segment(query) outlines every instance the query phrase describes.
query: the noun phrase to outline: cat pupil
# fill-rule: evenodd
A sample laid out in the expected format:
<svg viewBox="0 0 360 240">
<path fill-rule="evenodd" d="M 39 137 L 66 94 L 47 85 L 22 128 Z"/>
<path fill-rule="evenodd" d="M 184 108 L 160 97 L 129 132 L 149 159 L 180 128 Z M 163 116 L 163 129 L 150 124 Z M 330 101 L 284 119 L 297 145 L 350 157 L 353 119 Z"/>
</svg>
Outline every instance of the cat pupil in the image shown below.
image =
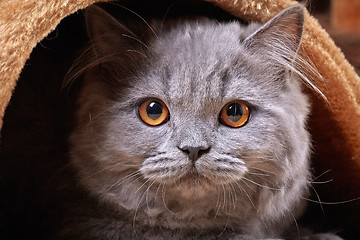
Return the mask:
<svg viewBox="0 0 360 240">
<path fill-rule="evenodd" d="M 231 120 L 232 122 L 236 122 L 240 120 L 242 115 L 243 115 L 243 110 L 240 104 L 236 103 L 234 103 L 229 105 L 227 110 L 226 113 L 230 121 Z"/>
<path fill-rule="evenodd" d="M 163 108 L 161 104 L 160 103 L 156 101 L 153 101 L 149 103 L 146 109 L 147 114 L 150 119 L 155 120 L 159 119 L 161 116 L 163 112 Z"/>
</svg>

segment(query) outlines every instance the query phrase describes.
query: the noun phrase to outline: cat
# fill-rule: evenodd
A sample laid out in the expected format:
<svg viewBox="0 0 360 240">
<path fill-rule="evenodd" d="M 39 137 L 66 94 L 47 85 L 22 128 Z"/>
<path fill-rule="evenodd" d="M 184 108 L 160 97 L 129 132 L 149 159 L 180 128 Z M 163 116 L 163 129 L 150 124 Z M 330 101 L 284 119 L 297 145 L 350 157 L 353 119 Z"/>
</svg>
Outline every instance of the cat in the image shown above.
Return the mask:
<svg viewBox="0 0 360 240">
<path fill-rule="evenodd" d="M 148 22 L 122 23 L 100 8 L 93 6 L 86 9 L 86 24 L 91 46 L 78 61 L 72 71 L 70 79 L 83 75 L 83 86 L 78 100 L 77 123 L 70 137 L 70 162 L 77 173 L 79 184 L 90 196 L 100 210 L 93 216 L 72 220 L 60 231 L 59 236 L 64 239 L 290 239 L 304 239 L 337 240 L 342 238 L 330 233 L 316 234 L 297 228 L 296 220 L 304 210 L 311 177 L 310 166 L 311 142 L 306 122 L 310 109 L 310 104 L 306 95 L 302 92 L 301 81 L 310 82 L 299 69 L 307 67 L 298 54 L 304 26 L 304 11 L 302 6 L 296 5 L 284 10 L 264 24 L 256 23 L 244 25 L 235 20 L 225 23 L 206 18 L 199 18 Z"/>
</svg>

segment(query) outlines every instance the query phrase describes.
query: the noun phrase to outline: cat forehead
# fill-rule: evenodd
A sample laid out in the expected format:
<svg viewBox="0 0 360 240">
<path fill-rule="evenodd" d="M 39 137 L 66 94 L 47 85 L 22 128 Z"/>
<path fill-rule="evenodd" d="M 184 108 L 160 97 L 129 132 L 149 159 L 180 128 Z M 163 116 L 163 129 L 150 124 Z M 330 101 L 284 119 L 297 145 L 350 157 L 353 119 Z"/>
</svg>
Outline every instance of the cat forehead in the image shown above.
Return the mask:
<svg viewBox="0 0 360 240">
<path fill-rule="evenodd" d="M 197 21 L 180 24 L 171 31 L 167 32 L 154 42 L 154 49 L 156 57 L 152 70 L 156 72 L 154 75 L 160 73 L 162 76 L 158 85 L 166 85 L 167 95 L 174 99 L 186 98 L 189 99 L 201 98 L 214 99 L 224 98 L 230 86 L 247 84 L 245 80 L 251 69 L 250 65 L 247 61 L 245 51 L 241 43 L 243 39 L 252 33 L 257 26 L 253 25 L 249 27 L 240 25 L 239 22 L 221 23 L 206 19 L 202 19 Z"/>
<path fill-rule="evenodd" d="M 137 95 L 141 92 L 144 97 L 155 97 L 167 100 L 175 104 L 182 104 L 191 102 L 193 107 L 198 107 L 217 103 L 222 104 L 227 101 L 237 99 L 241 100 L 256 99 L 259 94 L 263 89 L 261 81 L 255 80 L 256 71 L 254 71 L 253 63 L 248 59 L 248 54 L 242 45 L 241 41 L 255 31 L 258 25 L 242 26 L 238 22 L 222 23 L 221 24 L 211 20 L 204 19 L 199 21 L 180 23 L 171 30 L 157 36 L 149 47 L 152 51 L 151 57 L 151 62 L 144 74 L 140 77 L 141 81 L 135 81 Z"/>
<path fill-rule="evenodd" d="M 187 21 L 178 23 L 170 30 L 162 32 L 159 36 L 153 43 L 153 51 L 159 56 L 160 56 L 169 62 L 176 62 L 180 64 L 186 61 L 196 67 L 200 66 L 204 67 L 205 64 L 210 66 L 215 62 L 222 60 L 224 58 L 235 57 L 230 55 L 236 48 L 238 51 L 241 46 L 240 42 L 253 31 L 252 27 L 242 26 L 238 22 L 220 23 L 213 20 L 205 19 L 200 19 L 196 21 Z"/>
</svg>

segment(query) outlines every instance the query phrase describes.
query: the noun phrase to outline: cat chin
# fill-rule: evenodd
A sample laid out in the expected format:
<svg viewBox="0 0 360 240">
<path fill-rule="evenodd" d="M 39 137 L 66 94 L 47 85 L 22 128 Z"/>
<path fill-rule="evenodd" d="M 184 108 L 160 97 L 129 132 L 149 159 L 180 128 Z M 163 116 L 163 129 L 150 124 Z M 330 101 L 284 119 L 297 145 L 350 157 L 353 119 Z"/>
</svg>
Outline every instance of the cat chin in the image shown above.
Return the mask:
<svg viewBox="0 0 360 240">
<path fill-rule="evenodd" d="M 217 179 L 211 179 L 195 173 L 184 175 L 176 180 L 168 178 L 166 182 L 153 182 L 143 177 L 140 181 L 128 180 L 127 184 L 121 184 L 112 188 L 103 188 L 101 184 L 96 184 L 88 179 L 88 189 L 104 204 L 109 206 L 121 215 L 130 214 L 129 222 L 136 221 L 138 225 L 149 226 L 159 226 L 171 229 L 183 229 L 189 227 L 199 229 L 214 228 L 228 225 L 240 232 L 245 232 L 248 228 L 242 229 L 242 225 L 247 225 L 251 222 L 252 229 L 249 233 L 260 232 L 265 227 L 279 221 L 291 222 L 293 215 L 297 216 L 301 211 L 300 201 L 294 199 L 304 192 L 297 189 L 305 186 L 290 189 L 285 185 L 281 192 L 276 189 L 264 188 L 257 186 L 249 186 L 238 181 L 226 183 Z M 93 186 L 98 186 L 97 190 Z"/>
</svg>

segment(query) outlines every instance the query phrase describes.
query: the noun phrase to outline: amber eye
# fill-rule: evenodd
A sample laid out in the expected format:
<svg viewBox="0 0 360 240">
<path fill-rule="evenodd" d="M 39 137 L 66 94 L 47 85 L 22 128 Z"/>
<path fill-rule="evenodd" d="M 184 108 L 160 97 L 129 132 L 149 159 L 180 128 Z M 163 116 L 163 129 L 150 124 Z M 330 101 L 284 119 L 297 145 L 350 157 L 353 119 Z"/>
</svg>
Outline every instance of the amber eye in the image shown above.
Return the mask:
<svg viewBox="0 0 360 240">
<path fill-rule="evenodd" d="M 250 110 L 248 106 L 242 102 L 238 101 L 234 101 L 229 103 L 225 105 L 221 111 L 220 116 L 220 121 L 225 125 L 230 127 L 237 128 L 242 126 L 247 123 L 248 120 L 250 116 Z"/>
<path fill-rule="evenodd" d="M 153 126 L 157 126 L 161 124 L 166 122 L 169 118 L 169 113 L 168 109 L 164 103 L 160 100 L 152 98 L 145 101 L 140 105 L 139 109 L 139 113 L 140 117 L 143 121 L 149 125 Z"/>
</svg>

